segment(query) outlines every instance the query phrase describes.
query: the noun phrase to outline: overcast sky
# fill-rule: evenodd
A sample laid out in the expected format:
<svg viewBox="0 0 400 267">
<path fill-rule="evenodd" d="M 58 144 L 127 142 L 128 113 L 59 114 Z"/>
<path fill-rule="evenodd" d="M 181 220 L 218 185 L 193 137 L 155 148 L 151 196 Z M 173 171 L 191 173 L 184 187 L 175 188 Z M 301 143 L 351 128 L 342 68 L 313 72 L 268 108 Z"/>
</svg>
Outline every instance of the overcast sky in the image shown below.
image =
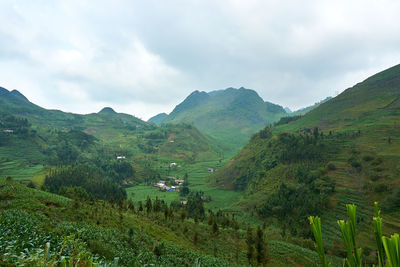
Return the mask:
<svg viewBox="0 0 400 267">
<path fill-rule="evenodd" d="M 244 87 L 254 89 L 265 100 L 295 109 L 312 104 L 328 96 L 332 96 L 377 72 L 400 63 L 400 1 L 378 0 L 293 1 L 213 0 L 188 1 L 76 0 L 61 1 L 53 0 L 0 0 L 0 86 L 10 89 L 17 89 L 35 103 L 47 108 L 54 108 L 77 113 L 89 113 L 98 111 L 105 106 L 146 119 L 160 112 L 169 112 L 193 90 L 209 91 L 231 87 Z"/>
</svg>

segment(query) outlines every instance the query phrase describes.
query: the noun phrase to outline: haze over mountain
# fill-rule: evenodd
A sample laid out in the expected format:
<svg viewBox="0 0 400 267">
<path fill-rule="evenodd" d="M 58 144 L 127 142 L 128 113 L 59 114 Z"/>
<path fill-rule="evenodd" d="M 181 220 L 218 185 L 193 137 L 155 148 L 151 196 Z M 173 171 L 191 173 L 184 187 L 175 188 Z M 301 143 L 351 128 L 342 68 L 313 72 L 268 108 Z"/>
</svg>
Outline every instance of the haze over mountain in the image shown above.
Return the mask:
<svg viewBox="0 0 400 267">
<path fill-rule="evenodd" d="M 214 91 L 207 93 L 203 91 L 194 91 L 167 116 L 163 116 L 163 120 L 158 120 L 158 124 L 179 123 L 183 122 L 192 124 L 201 130 L 215 138 L 222 141 L 231 148 L 237 149 L 247 141 L 253 133 L 267 125 L 279 120 L 279 118 L 286 114 L 285 110 L 280 106 L 269 102 L 265 102 L 254 90 L 247 89 L 242 87 L 238 89 L 232 88 Z M 163 115 L 158 115 L 150 119 L 151 122 Z"/>
</svg>

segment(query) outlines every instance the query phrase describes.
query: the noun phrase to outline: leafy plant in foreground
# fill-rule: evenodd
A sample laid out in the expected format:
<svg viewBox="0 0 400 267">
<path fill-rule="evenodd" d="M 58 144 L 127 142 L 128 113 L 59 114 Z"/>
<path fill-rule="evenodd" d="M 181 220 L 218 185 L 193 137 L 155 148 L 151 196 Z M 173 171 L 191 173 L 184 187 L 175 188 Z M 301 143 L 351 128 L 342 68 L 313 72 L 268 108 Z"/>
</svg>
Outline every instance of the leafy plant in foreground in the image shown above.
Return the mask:
<svg viewBox="0 0 400 267">
<path fill-rule="evenodd" d="M 314 235 L 315 239 L 316 247 L 320 260 L 322 266 L 325 267 L 330 267 L 331 265 L 332 264 L 328 263 L 325 255 L 322 238 L 321 223 L 320 217 L 316 217 L 310 216 L 309 219 L 312 231 Z"/>
<path fill-rule="evenodd" d="M 377 248 L 378 266 L 383 267 L 400 267 L 400 239 L 399 234 L 393 234 L 390 238 L 382 235 L 382 219 L 380 215 L 381 212 L 376 201 L 374 204 L 375 211 L 375 215 L 373 218 L 373 224 Z M 347 252 L 347 258 L 346 258 L 343 266 L 347 265 L 349 267 L 362 267 L 361 248 L 357 248 L 356 241 L 356 234 L 355 230 L 356 222 L 356 205 L 346 205 L 348 213 L 349 221 L 339 220 L 338 224 L 342 233 L 343 239 Z M 319 255 L 321 266 L 332 266 L 327 261 L 323 247 L 322 238 L 320 218 L 318 217 L 310 216 L 309 219 L 314 236 L 316 248 Z M 386 261 L 384 257 L 386 254 Z"/>
</svg>

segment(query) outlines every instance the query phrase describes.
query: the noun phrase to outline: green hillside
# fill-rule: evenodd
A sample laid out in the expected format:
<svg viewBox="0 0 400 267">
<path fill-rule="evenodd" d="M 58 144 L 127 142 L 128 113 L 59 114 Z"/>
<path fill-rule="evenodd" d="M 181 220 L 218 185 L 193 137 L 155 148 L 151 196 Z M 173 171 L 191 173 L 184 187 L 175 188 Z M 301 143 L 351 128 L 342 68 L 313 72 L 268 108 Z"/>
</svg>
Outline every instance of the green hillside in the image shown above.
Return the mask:
<svg viewBox="0 0 400 267">
<path fill-rule="evenodd" d="M 92 161 L 97 158 L 115 160 L 117 156 L 122 156 L 140 167 L 146 164 L 142 157 L 165 157 L 172 161 L 177 159 L 194 162 L 198 160 L 207 159 L 217 160 L 221 154 L 221 150 L 215 140 L 205 136 L 194 127 L 189 125 L 175 125 L 159 127 L 143 121 L 130 115 L 116 112 L 111 108 L 107 107 L 96 113 L 84 115 L 63 112 L 56 110 L 47 110 L 32 103 L 16 90 L 10 92 L 0 87 L 0 175 L 7 176 L 9 175 L 22 180 L 29 180 L 35 176 L 43 176 L 42 171 L 56 165 L 61 164 L 83 163 Z"/>
<path fill-rule="evenodd" d="M 22 184 L 9 179 L 0 179 L 0 266 L 62 266 L 69 266 L 79 262 L 79 266 L 89 266 L 93 263 L 105 266 L 249 266 L 257 264 L 256 257 L 252 258 L 250 265 L 247 256 L 247 239 L 249 235 L 247 224 L 223 213 L 207 213 L 205 217 L 190 217 L 190 205 L 169 205 L 158 199 L 147 200 L 151 205 L 143 205 L 143 209 L 129 201 L 116 203 L 99 200 L 86 201 L 73 194 L 69 198 L 26 187 Z M 267 260 L 266 266 L 287 266 L 312 265 L 319 259 L 316 252 L 298 245 L 283 241 L 275 236 L 264 237 Z M 341 260 L 335 256 L 327 258 L 337 266 Z M 257 240 L 254 229 L 252 236 Z M 258 232 L 264 233 L 261 227 Z M 254 246 L 254 254 L 258 251 Z"/>
<path fill-rule="evenodd" d="M 282 107 L 268 102 L 264 102 L 260 96 L 255 91 L 243 88 L 237 89 L 229 88 L 224 90 L 214 91 L 209 93 L 196 91 L 192 93 L 165 118 L 160 123 L 164 124 L 177 123 L 183 122 L 192 124 L 204 132 L 218 140 L 223 142 L 228 150 L 236 150 L 246 143 L 253 133 L 276 121 L 286 113 Z"/>
<path fill-rule="evenodd" d="M 161 123 L 168 115 L 165 113 L 162 113 L 158 114 L 149 119 L 148 122 L 154 123 L 157 124 L 161 124 Z"/>
<path fill-rule="evenodd" d="M 289 112 L 290 116 L 294 116 L 303 115 L 314 109 L 323 103 L 324 103 L 333 98 L 331 97 L 326 97 L 326 98 L 318 102 L 317 102 L 313 105 L 303 108 L 300 109 L 290 113 Z"/>
<path fill-rule="evenodd" d="M 287 234 L 306 237 L 310 235 L 307 216 L 312 215 L 321 215 L 326 228 L 323 231 L 329 252 L 340 256 L 344 249 L 337 246 L 341 236 L 335 220 L 346 217 L 345 203 L 357 204 L 361 218 L 359 222 L 359 237 L 366 250 L 375 250 L 373 237 L 365 223 L 373 214 L 371 207 L 374 201 L 380 201 L 387 215 L 386 232 L 399 231 L 398 215 L 400 211 L 400 171 L 399 167 L 400 157 L 400 64 L 389 69 L 375 75 L 347 90 L 296 120 L 270 128 L 268 127 L 254 135 L 250 143 L 212 177 L 212 181 L 221 187 L 241 191 L 246 195 L 239 206 L 252 210 L 260 217 L 276 223 Z"/>
</svg>

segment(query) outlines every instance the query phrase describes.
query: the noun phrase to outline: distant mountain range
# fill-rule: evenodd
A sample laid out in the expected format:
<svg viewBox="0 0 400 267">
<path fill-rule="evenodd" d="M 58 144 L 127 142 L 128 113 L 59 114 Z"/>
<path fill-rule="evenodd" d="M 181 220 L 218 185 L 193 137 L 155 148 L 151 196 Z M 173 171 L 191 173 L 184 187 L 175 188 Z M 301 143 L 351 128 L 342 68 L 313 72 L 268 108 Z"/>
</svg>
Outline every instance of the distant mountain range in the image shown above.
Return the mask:
<svg viewBox="0 0 400 267">
<path fill-rule="evenodd" d="M 148 121 L 158 124 L 190 123 L 211 136 L 223 142 L 229 147 L 235 150 L 241 147 L 250 137 L 253 133 L 274 122 L 286 114 L 285 110 L 280 106 L 269 102 L 265 102 L 254 90 L 246 89 L 242 87 L 238 89 L 232 88 L 214 91 L 208 93 L 203 91 L 194 91 L 168 115 L 164 114 L 159 114 Z"/>
<path fill-rule="evenodd" d="M 332 98 L 329 97 L 309 107 L 303 108 L 293 112 L 288 108 L 284 108 L 281 106 L 264 100 L 253 90 L 241 87 L 240 89 L 230 88 L 208 92 L 200 91 L 194 91 L 168 115 L 165 113 L 160 113 L 147 121 L 158 125 L 165 124 L 187 123 L 192 124 L 209 135 L 222 142 L 230 150 L 234 152 L 241 148 L 250 138 L 250 136 L 267 125 L 272 124 L 281 118 L 302 115 L 317 107 Z"/>
<path fill-rule="evenodd" d="M 29 144 L 31 150 L 35 152 L 36 158 L 42 157 L 40 150 L 49 146 L 48 140 L 54 139 L 53 135 L 61 132 L 80 131 L 93 136 L 117 152 L 133 155 L 159 153 L 171 157 L 179 155 L 179 157 L 189 159 L 192 161 L 204 155 L 214 158 L 218 158 L 220 154 L 215 140 L 207 136 L 191 125 L 183 125 L 179 124 L 160 127 L 148 122 L 143 121 L 131 115 L 115 112 L 111 107 L 106 107 L 97 113 L 93 113 L 84 115 L 64 112 L 59 110 L 49 110 L 41 107 L 30 102 L 26 97 L 16 90 L 10 91 L 0 87 L 0 130 L 2 130 L 2 120 L 9 115 L 19 118 L 27 119 L 37 133 L 33 135 Z M 15 142 L 14 146 L 21 144 L 21 139 L 19 142 Z M 171 136 L 173 136 L 174 143 L 170 143 Z M 2 153 L 0 148 L 0 162 Z"/>
</svg>

